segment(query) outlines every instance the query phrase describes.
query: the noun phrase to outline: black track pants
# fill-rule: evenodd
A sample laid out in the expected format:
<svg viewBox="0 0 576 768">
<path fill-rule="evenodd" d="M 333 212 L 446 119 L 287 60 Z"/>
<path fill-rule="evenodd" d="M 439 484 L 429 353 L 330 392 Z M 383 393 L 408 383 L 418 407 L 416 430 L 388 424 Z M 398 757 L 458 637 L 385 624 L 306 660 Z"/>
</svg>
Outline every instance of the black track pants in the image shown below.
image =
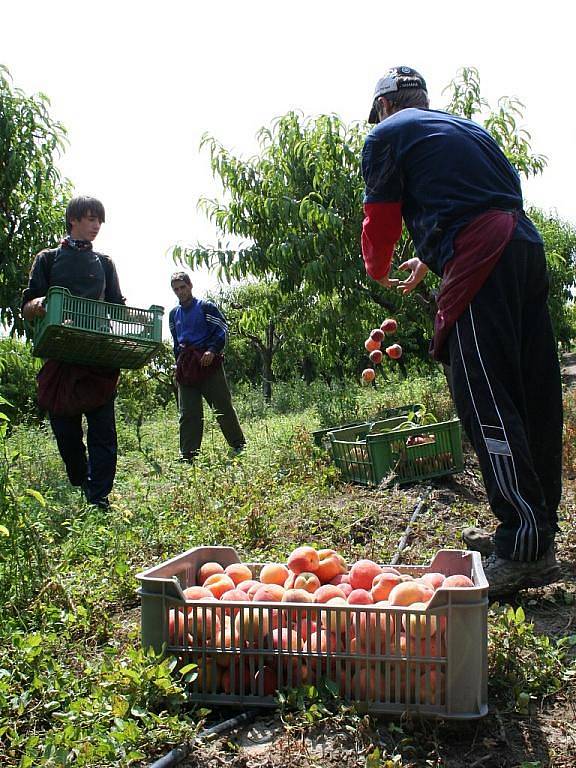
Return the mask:
<svg viewBox="0 0 576 768">
<path fill-rule="evenodd" d="M 449 337 L 451 387 L 457 411 L 463 426 L 478 456 L 491 508 L 500 522 L 495 533 L 496 553 L 501 557 L 514 560 L 528 561 L 540 558 L 553 541 L 557 527 L 557 510 L 561 495 L 562 429 L 562 398 L 559 362 L 547 304 L 548 280 L 544 251 L 541 245 L 513 240 L 506 248 L 492 273 L 456 324 Z"/>
</svg>

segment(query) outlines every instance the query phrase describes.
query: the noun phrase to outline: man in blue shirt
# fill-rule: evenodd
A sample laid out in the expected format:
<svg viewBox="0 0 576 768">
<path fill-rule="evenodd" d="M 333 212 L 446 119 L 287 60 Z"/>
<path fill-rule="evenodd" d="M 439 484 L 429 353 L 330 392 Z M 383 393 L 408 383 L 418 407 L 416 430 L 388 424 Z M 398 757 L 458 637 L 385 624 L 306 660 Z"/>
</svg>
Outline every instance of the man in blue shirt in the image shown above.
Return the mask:
<svg viewBox="0 0 576 768">
<path fill-rule="evenodd" d="M 231 396 L 222 363 L 222 354 L 227 340 L 228 332 L 226 321 L 219 309 L 211 302 L 196 299 L 192 294 L 192 283 L 187 272 L 175 272 L 171 278 L 171 286 L 180 304 L 171 310 L 169 317 L 169 326 L 174 344 L 174 351 L 177 363 L 176 377 L 178 385 L 180 444 L 181 460 L 191 463 L 200 450 L 203 434 L 203 397 L 215 412 L 218 423 L 227 442 L 236 455 L 245 448 L 245 439 L 232 403 Z"/>
<path fill-rule="evenodd" d="M 465 543 L 488 555 L 484 565 L 492 598 L 512 594 L 520 589 L 550 584 L 561 576 L 554 549 L 558 508 L 561 496 L 562 398 L 558 356 L 547 304 L 549 278 L 541 237 L 525 213 L 518 175 L 492 137 L 475 122 L 429 108 L 426 83 L 419 73 L 408 67 L 396 67 L 377 82 L 369 121 L 376 124 L 366 139 L 361 158 L 365 187 L 362 251 L 368 275 L 381 284 L 408 293 L 422 281 L 429 269 L 442 278 L 433 341 L 433 358 L 449 364 L 451 387 L 457 412 L 477 454 L 492 511 L 500 522 L 493 537 L 477 529 L 464 532 Z M 411 274 L 403 282 L 389 277 L 395 244 L 400 238 L 404 221 L 418 255 L 398 266 Z"/>
</svg>

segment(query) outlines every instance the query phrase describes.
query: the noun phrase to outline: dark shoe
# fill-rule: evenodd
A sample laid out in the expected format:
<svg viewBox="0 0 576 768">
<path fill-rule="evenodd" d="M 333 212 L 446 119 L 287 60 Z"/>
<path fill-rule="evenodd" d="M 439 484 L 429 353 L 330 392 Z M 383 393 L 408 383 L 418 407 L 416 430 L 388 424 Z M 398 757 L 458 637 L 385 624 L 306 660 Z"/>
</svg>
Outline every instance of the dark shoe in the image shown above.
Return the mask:
<svg viewBox="0 0 576 768">
<path fill-rule="evenodd" d="M 244 452 L 246 445 L 245 443 L 244 443 L 237 446 L 232 446 L 231 451 L 233 456 L 237 456 Z"/>
<path fill-rule="evenodd" d="M 480 552 L 483 556 L 487 557 L 494 553 L 494 535 L 478 527 L 468 527 L 462 530 L 462 538 L 468 549 L 474 551 Z"/>
<path fill-rule="evenodd" d="M 180 463 L 193 464 L 195 459 L 195 457 L 191 456 L 180 456 L 177 461 Z"/>
<path fill-rule="evenodd" d="M 485 574 L 489 584 L 489 598 L 495 598 L 510 596 L 523 589 L 541 587 L 556 582 L 561 576 L 560 567 L 556 559 L 554 543 L 553 543 L 543 557 L 535 561 L 514 561 L 501 558 L 494 554 L 490 555 L 483 563 Z"/>
</svg>

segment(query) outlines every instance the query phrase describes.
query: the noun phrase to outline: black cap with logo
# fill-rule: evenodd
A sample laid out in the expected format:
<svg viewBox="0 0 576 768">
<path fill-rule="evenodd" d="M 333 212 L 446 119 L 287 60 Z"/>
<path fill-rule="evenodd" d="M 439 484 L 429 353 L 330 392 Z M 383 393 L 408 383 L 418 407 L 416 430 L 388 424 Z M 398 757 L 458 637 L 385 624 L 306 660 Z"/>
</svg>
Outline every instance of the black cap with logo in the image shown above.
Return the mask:
<svg viewBox="0 0 576 768">
<path fill-rule="evenodd" d="M 373 102 L 369 117 L 368 119 L 369 123 L 379 123 L 378 114 L 375 103 L 376 99 L 387 94 L 394 93 L 400 90 L 412 88 L 418 88 L 427 91 L 426 83 L 423 77 L 415 70 L 406 66 L 399 66 L 389 70 L 385 76 L 378 80 L 373 97 Z"/>
</svg>

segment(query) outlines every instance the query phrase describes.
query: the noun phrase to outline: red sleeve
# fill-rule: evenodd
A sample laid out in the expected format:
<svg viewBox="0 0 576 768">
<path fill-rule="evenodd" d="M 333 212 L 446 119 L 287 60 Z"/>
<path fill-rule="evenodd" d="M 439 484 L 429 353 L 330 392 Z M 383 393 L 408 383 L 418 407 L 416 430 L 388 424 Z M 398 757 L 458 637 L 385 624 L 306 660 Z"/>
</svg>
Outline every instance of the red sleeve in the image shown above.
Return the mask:
<svg viewBox="0 0 576 768">
<path fill-rule="evenodd" d="M 364 216 L 361 240 L 363 258 L 367 274 L 373 279 L 378 280 L 388 275 L 396 242 L 400 239 L 402 228 L 401 202 L 381 202 L 377 203 L 364 203 Z"/>
</svg>

